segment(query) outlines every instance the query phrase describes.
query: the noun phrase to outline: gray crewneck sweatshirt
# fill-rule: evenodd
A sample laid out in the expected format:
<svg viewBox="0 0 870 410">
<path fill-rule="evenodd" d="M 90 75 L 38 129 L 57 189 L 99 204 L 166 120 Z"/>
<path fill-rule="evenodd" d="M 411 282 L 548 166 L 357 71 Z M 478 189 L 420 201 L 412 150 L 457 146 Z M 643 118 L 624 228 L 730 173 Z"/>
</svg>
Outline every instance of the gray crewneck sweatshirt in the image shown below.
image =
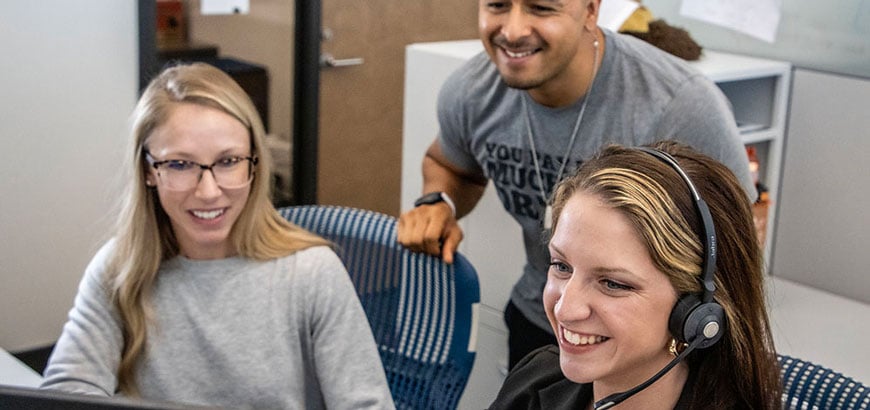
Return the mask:
<svg viewBox="0 0 870 410">
<path fill-rule="evenodd" d="M 147 351 L 137 370 L 137 384 L 143 398 L 184 403 L 260 409 L 394 409 L 384 373 L 367 320 L 344 267 L 334 252 L 325 247 L 315 247 L 281 258 L 261 262 L 239 257 L 203 261 L 177 257 L 162 264 L 153 294 L 154 324 L 148 328 Z M 117 385 L 116 371 L 123 343 L 117 311 L 110 301 L 105 279 L 107 259 L 111 252 L 111 242 L 98 252 L 87 269 L 67 322 L 46 369 L 43 387 L 83 393 L 112 395 Z"/>
</svg>

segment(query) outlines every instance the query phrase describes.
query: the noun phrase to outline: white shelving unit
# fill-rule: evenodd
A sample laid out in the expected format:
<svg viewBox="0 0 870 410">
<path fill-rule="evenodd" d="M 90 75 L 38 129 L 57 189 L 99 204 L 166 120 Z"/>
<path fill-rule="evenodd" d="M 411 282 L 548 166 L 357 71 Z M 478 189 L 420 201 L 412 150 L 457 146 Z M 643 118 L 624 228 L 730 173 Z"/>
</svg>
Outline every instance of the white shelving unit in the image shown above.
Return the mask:
<svg viewBox="0 0 870 410">
<path fill-rule="evenodd" d="M 489 405 L 500 387 L 506 371 L 507 351 L 507 331 L 502 319 L 502 310 L 522 269 L 524 254 L 519 227 L 505 212 L 493 189 L 489 187 L 474 211 L 460 222 L 465 234 L 460 250 L 477 269 L 481 284 L 481 306 L 478 338 L 478 356 L 465 394 L 460 404 L 460 409 L 480 409 Z M 787 63 L 705 50 L 702 60 L 691 63 L 719 86 L 732 104 L 736 119 L 746 130 L 742 135 L 744 143 L 755 147 L 760 161 L 759 179 L 768 187 L 772 200 L 777 201 L 792 67 Z M 403 142 L 401 208 L 403 212 L 410 208 L 422 189 L 421 163 L 424 153 L 439 131 L 436 116 L 436 99 L 441 86 L 451 72 L 483 49 L 479 40 L 460 41 L 412 44 L 406 50 L 405 104 Z M 773 247 L 771 230 L 775 221 L 775 205 L 768 208 L 768 231 L 764 245 L 765 255 L 770 255 Z"/>
</svg>

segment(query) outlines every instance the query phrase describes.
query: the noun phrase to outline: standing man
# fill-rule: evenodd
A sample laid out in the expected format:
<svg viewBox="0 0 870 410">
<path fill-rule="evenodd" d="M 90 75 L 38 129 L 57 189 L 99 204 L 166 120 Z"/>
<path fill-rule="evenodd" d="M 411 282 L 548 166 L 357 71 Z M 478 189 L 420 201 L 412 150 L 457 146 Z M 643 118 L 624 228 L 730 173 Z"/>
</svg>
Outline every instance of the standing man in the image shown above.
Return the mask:
<svg viewBox="0 0 870 410">
<path fill-rule="evenodd" d="M 747 157 L 726 99 L 716 85 L 681 60 L 635 38 L 598 28 L 597 21 L 601 0 L 480 0 L 479 30 L 486 52 L 472 58 L 449 77 L 441 89 L 438 102 L 439 134 L 423 159 L 424 195 L 415 202 L 415 208 L 400 216 L 398 241 L 411 249 L 441 256 L 449 263 L 463 235 L 456 220 L 469 213 L 480 199 L 488 181 L 492 180 L 503 206 L 522 227 L 527 260 L 522 277 L 514 286 L 504 315 L 509 332 L 509 367 L 513 367 L 525 354 L 543 345 L 557 343 L 543 309 L 542 294 L 550 260 L 544 237 L 550 219 L 548 201 L 553 185 L 605 144 L 641 145 L 662 139 L 675 139 L 694 147 L 730 166 L 754 201 L 756 193 L 749 174 Z"/>
</svg>

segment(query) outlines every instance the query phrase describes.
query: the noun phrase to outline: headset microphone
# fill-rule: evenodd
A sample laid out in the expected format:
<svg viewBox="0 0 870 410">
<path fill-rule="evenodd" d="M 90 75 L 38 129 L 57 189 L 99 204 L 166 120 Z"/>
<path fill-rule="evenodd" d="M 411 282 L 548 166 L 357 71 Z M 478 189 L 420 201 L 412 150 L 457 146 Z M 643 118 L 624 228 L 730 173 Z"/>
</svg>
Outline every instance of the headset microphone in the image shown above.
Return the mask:
<svg viewBox="0 0 870 410">
<path fill-rule="evenodd" d="M 704 252 L 701 279 L 702 295 L 692 294 L 681 295 L 669 318 L 669 329 L 674 338 L 681 342 L 688 343 L 688 347 L 657 373 L 639 385 L 627 391 L 613 394 L 594 403 L 594 410 L 606 410 L 618 404 L 651 385 L 684 359 L 690 353 L 697 348 L 707 348 L 716 343 L 724 334 L 725 316 L 724 309 L 712 298 L 715 288 L 714 275 L 716 264 L 716 251 L 717 245 L 714 223 L 708 207 L 699 194 L 692 181 L 671 155 L 662 151 L 645 147 L 640 147 L 636 149 L 654 156 L 674 169 L 688 186 L 696 209 L 701 220 L 702 233 L 701 238 Z"/>
<path fill-rule="evenodd" d="M 701 344 L 704 338 L 696 338 L 688 347 L 658 372 L 653 376 L 630 390 L 610 395 L 601 400 L 595 402 L 593 406 L 594 410 L 603 410 L 613 407 L 641 391 L 656 381 L 663 376 L 672 368 L 680 362 L 690 353 Z"/>
</svg>

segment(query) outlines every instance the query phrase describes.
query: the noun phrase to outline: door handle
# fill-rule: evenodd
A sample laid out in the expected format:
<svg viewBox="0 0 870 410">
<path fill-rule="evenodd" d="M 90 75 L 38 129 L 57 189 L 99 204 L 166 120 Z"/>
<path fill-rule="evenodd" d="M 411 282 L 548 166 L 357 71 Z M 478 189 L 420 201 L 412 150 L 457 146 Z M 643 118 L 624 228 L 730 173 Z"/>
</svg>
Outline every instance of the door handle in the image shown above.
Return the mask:
<svg viewBox="0 0 870 410">
<path fill-rule="evenodd" d="M 329 53 L 322 53 L 320 59 L 320 67 L 342 67 L 360 65 L 364 63 L 364 58 L 355 58 L 337 59 Z"/>
</svg>

